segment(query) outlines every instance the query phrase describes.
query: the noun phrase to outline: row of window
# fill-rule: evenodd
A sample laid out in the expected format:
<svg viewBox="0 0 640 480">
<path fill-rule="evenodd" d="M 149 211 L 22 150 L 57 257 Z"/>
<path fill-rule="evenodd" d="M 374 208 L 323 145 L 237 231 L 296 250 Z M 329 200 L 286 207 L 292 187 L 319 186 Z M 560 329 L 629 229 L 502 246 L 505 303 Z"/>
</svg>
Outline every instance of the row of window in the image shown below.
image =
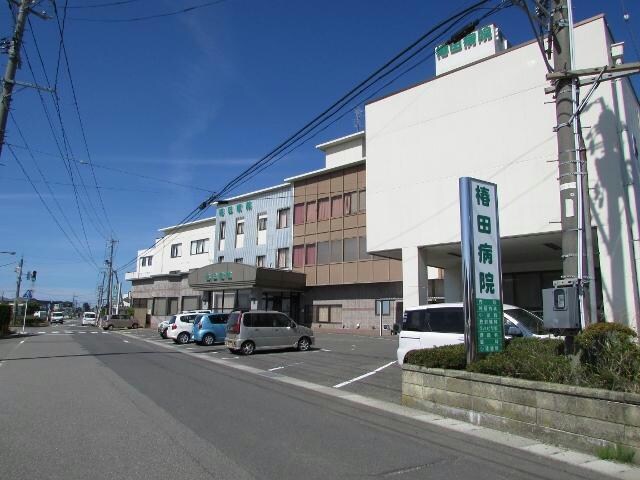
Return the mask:
<svg viewBox="0 0 640 480">
<path fill-rule="evenodd" d="M 257 231 L 256 244 L 261 245 L 266 244 L 267 240 L 266 230 L 267 230 L 267 213 L 258 214 L 257 221 Z M 245 218 L 240 218 L 236 220 L 235 233 L 235 248 L 244 248 Z M 290 208 L 284 208 L 277 211 L 277 221 L 276 228 L 281 229 L 289 227 L 289 220 Z M 218 250 L 225 250 L 226 228 L 226 222 L 220 222 L 219 226 L 220 228 Z"/>
<path fill-rule="evenodd" d="M 311 223 L 354 214 L 364 212 L 366 208 L 366 197 L 365 190 L 360 190 L 318 199 L 317 201 L 312 201 L 304 203 L 299 203 L 294 205 L 294 212 L 293 221 L 294 225 L 300 225 L 305 223 Z"/>
<path fill-rule="evenodd" d="M 368 260 L 373 257 L 367 253 L 366 240 L 365 236 L 335 240 L 313 243 L 314 244 L 298 245 L 293 247 L 293 267 L 301 267 L 305 265 L 321 265 L 331 263 L 351 262 L 361 260 Z"/>
<path fill-rule="evenodd" d="M 199 239 L 191 242 L 190 254 L 193 255 L 208 253 L 209 245 L 209 239 Z M 170 254 L 171 258 L 176 258 L 182 256 L 182 243 L 171 244 Z M 152 266 L 153 256 L 145 256 L 140 258 L 140 263 L 141 267 L 145 267 Z"/>
<path fill-rule="evenodd" d="M 276 250 L 276 263 L 275 268 L 282 269 L 289 268 L 289 248 L 281 248 Z M 269 267 L 266 264 L 266 255 L 261 255 L 256 256 L 255 267 Z M 234 263 L 244 263 L 244 258 L 238 257 L 234 259 Z M 224 262 L 224 256 L 218 256 L 218 263 Z"/>
</svg>

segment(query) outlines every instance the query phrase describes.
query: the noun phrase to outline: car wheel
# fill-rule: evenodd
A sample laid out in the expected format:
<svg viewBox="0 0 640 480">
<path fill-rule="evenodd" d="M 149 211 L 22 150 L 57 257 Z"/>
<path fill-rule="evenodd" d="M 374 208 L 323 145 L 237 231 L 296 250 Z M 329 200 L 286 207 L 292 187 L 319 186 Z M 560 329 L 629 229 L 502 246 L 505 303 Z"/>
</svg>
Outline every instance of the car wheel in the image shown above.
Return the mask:
<svg viewBox="0 0 640 480">
<path fill-rule="evenodd" d="M 255 344 L 251 341 L 246 341 L 242 344 L 241 348 L 241 352 L 245 355 L 251 355 L 254 353 L 255 349 Z"/>
<path fill-rule="evenodd" d="M 132 329 L 136 329 L 140 327 L 139 326 L 137 323 L 135 323 L 132 325 Z"/>
<path fill-rule="evenodd" d="M 310 349 L 311 343 L 309 338 L 307 337 L 304 337 L 300 338 L 297 344 L 297 349 L 300 351 L 307 351 Z"/>
<path fill-rule="evenodd" d="M 181 332 L 177 337 L 177 343 L 183 344 L 187 344 L 189 341 L 189 335 L 185 332 Z"/>
<path fill-rule="evenodd" d="M 215 343 L 215 339 L 214 335 L 210 334 L 206 334 L 202 339 L 201 343 L 206 346 L 211 346 Z"/>
<path fill-rule="evenodd" d="M 234 354 L 234 355 L 239 353 L 240 352 L 236 349 L 228 348 L 230 349 L 228 349 L 230 353 Z"/>
<path fill-rule="evenodd" d="M 112 325 L 108 325 L 107 329 L 109 330 L 113 330 L 114 326 Z"/>
<path fill-rule="evenodd" d="M 163 339 L 167 339 L 168 338 L 167 334 L 167 330 L 166 329 L 162 331 L 161 336 Z"/>
</svg>

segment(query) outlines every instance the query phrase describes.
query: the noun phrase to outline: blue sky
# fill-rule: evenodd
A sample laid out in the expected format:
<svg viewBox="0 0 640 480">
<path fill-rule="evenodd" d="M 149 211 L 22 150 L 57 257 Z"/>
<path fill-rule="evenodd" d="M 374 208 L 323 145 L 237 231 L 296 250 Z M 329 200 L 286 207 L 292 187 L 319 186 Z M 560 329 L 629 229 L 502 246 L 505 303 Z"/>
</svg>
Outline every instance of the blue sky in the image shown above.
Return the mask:
<svg viewBox="0 0 640 480">
<path fill-rule="evenodd" d="M 36 297 L 77 298 L 93 303 L 110 224 L 118 241 L 115 264 L 121 266 L 154 241 L 158 228 L 177 223 L 199 203 L 245 167 L 269 151 L 440 20 L 472 2 L 467 0 L 433 1 L 415 0 L 291 1 L 225 0 L 219 4 L 179 15 L 138 22 L 92 22 L 85 19 L 115 20 L 166 12 L 205 2 L 201 0 L 138 0 L 107 8 L 70 8 L 67 12 L 65 42 L 90 157 L 107 214 L 103 213 L 89 166 L 80 162 L 72 168 L 86 234 L 85 239 L 69 173 L 59 153 L 37 92 L 30 89 L 15 89 L 6 142 L 24 147 L 21 130 L 34 158 L 23 147 L 13 149 L 45 201 L 76 246 L 89 261 L 82 260 L 39 199 L 6 146 L 0 159 L 0 212 L 0 249 L 19 252 L 15 257 L 0 254 L 0 293 L 11 297 L 15 289 L 14 263 L 24 253 L 26 270 L 38 270 Z M 277 183 L 287 176 L 322 167 L 322 155 L 313 148 L 315 144 L 356 131 L 353 114 L 348 115 L 247 184 L 236 194 Z M 577 0 L 574 6 L 576 21 L 604 11 L 616 40 L 626 41 L 626 61 L 639 60 L 629 32 L 640 42 L 640 6 L 637 1 Z M 47 84 L 34 42 L 34 33 L 50 83 L 56 76 L 59 37 L 57 21 L 33 18 L 24 44 L 39 85 Z M 61 115 L 73 157 L 78 162 L 88 160 L 64 62 L 59 69 L 57 86 Z M 484 22 L 497 24 L 514 45 L 532 37 L 523 12 L 511 7 Z M 432 57 L 382 91 L 380 95 L 431 77 L 435 71 Z M 11 36 L 13 21 L 5 4 L 0 7 L 0 37 Z M 59 141 L 62 145 L 56 111 L 49 93 L 42 94 Z M 69 0 L 69 7 L 102 4 L 109 0 Z M 16 78 L 33 82 L 25 58 Z M 40 7 L 53 15 L 50 1 L 44 1 Z M 623 21 L 623 5 L 631 16 L 628 22 Z M 60 16 L 65 0 L 57 0 Z M 6 57 L 0 57 L 0 67 L 4 70 Z M 43 184 L 38 166 L 47 182 Z"/>
</svg>

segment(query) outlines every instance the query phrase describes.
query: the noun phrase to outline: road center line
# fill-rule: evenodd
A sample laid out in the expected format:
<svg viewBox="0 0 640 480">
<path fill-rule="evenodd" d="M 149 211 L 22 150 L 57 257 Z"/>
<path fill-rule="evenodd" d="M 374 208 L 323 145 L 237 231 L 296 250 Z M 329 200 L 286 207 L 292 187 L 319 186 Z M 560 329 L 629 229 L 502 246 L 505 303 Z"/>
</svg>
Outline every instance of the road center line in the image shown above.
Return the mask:
<svg viewBox="0 0 640 480">
<path fill-rule="evenodd" d="M 395 363 L 395 361 L 392 361 L 387 364 L 380 367 L 372 371 L 344 382 L 338 384 L 333 386 L 333 388 L 340 388 L 347 385 L 365 378 L 371 376 Z"/>
</svg>

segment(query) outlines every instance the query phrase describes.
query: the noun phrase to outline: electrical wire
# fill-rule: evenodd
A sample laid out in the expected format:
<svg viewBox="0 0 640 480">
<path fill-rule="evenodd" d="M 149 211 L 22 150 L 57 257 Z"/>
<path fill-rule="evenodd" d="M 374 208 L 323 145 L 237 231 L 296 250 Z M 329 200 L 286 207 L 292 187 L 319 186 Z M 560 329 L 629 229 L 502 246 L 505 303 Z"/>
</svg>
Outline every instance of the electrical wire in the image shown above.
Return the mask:
<svg viewBox="0 0 640 480">
<path fill-rule="evenodd" d="M 157 190 L 149 190 L 118 187 L 98 186 L 99 189 L 104 190 L 117 191 L 124 192 L 145 193 L 161 194 L 165 193 Z M 74 186 L 74 184 L 62 182 L 48 181 L 41 180 L 43 181 L 38 182 L 49 185 L 60 186 Z M 3 177 L 4 180 L 19 181 L 26 181 L 25 179 L 12 177 Z"/>
<path fill-rule="evenodd" d="M 173 16 L 191 12 L 200 9 L 213 6 L 224 3 L 227 0 L 215 0 L 169 12 L 167 12 L 142 16 L 118 19 L 89 18 L 79 17 L 68 17 L 75 21 L 79 21 L 103 23 L 126 23 L 143 21 Z"/>
<path fill-rule="evenodd" d="M 67 232 L 55 216 L 44 199 L 22 163 L 10 145 L 6 146 L 19 166 L 25 176 L 29 181 L 34 191 L 47 211 L 67 240 L 79 256 L 82 259 L 87 263 L 91 264 L 97 268 L 99 268 L 95 261 L 90 257 L 88 258 L 78 249 L 69 236 Z"/>
<path fill-rule="evenodd" d="M 192 190 L 199 190 L 210 194 L 213 192 L 209 189 L 203 188 L 199 186 L 181 183 L 168 180 L 161 178 L 138 173 L 118 168 L 100 164 L 92 161 L 92 165 L 96 168 L 117 172 L 118 173 L 154 181 L 185 188 Z M 59 158 L 63 158 L 60 155 L 32 148 L 32 151 L 39 154 Z M 88 165 L 88 162 L 81 160 L 74 160 L 70 160 L 81 165 Z M 11 145 L 15 148 L 25 149 L 25 146 L 12 143 Z M 106 188 L 100 186 L 97 188 Z"/>
<path fill-rule="evenodd" d="M 74 9 L 82 9 L 103 8 L 108 7 L 119 6 L 134 3 L 141 1 L 142 0 L 122 0 L 106 3 L 87 5 L 70 6 L 66 6 L 63 8 Z"/>
<path fill-rule="evenodd" d="M 338 120 L 344 117 L 351 110 L 347 110 L 344 114 L 340 116 L 311 137 L 297 146 L 288 150 L 280 150 L 276 156 L 269 154 L 258 161 L 251 167 L 220 189 L 220 196 L 234 190 L 285 156 L 295 150 L 322 131 L 323 131 Z M 365 85 L 354 93 L 354 97 L 342 103 L 337 110 L 325 117 L 322 121 L 325 121 L 337 114 L 342 109 L 349 105 L 349 102 L 359 95 L 363 93 L 377 82 L 388 76 L 428 47 L 436 42 L 438 38 L 446 34 L 456 24 L 454 23 L 423 46 L 419 48 L 406 58 L 386 72 L 378 76 L 374 83 L 369 85 Z M 393 79 L 393 81 L 386 84 L 360 103 L 364 103 L 380 91 L 387 87 L 401 76 L 414 69 L 419 65 L 415 65 Z M 502 3 L 492 9 L 477 20 L 480 21 L 495 13 L 497 11 L 511 6 L 511 4 Z M 312 132 L 312 128 L 289 144 L 292 145 L 299 141 Z M 473 12 L 468 12 L 462 16 L 458 16 L 456 23 L 462 21 L 465 15 Z M 236 180 L 240 176 L 245 176 L 241 181 Z M 258 163 L 262 164 L 256 167 L 254 166 Z M 246 173 L 253 168 L 254 170 L 248 173 Z M 437 29 L 433 29 L 430 31 L 437 31 Z M 284 156 L 279 154 L 284 152 Z"/>
<path fill-rule="evenodd" d="M 360 94 L 372 85 L 367 85 L 370 81 L 374 83 L 380 81 L 375 78 L 395 62 L 435 32 L 448 25 L 444 32 L 440 32 L 439 36 L 443 35 L 448 31 L 459 21 L 483 5 L 489 2 L 489 0 L 482 0 L 470 6 L 440 22 L 426 33 L 391 59 L 333 104 L 266 155 L 235 177 L 216 193 L 209 197 L 185 217 L 191 221 L 200 214 L 212 202 L 224 196 L 225 192 L 229 192 L 237 184 L 251 174 L 270 162 L 275 156 L 281 153 L 291 146 L 310 131 L 318 126 L 322 122 L 334 115 L 342 108 L 351 101 L 354 94 Z M 502 2 L 491 10 L 490 15 L 500 9 L 511 6 L 511 2 Z M 138 255 L 120 267 L 119 271 L 123 269 L 137 261 Z M 141 256 L 151 250 L 157 244 L 153 244 Z M 184 220 L 177 225 L 184 225 Z M 417 53 L 427 47 L 423 46 Z M 485 18 L 490 14 L 486 14 L 481 18 Z M 406 59 L 400 66 L 408 61 Z M 396 66 L 392 71 L 400 67 Z M 331 112 L 338 107 L 337 111 Z"/>
<path fill-rule="evenodd" d="M 64 31 L 60 22 L 55 1 L 53 4 L 56 17 L 56 23 L 58 27 L 62 49 L 64 61 L 72 94 L 75 109 L 78 119 L 80 130 L 91 171 L 95 186 L 97 187 L 97 179 L 92 164 L 91 156 L 88 145 L 84 123 L 81 116 L 70 64 L 69 57 L 67 53 L 64 37 Z M 97 190 L 99 201 L 107 224 L 110 228 L 112 236 L 114 235 L 114 230 L 109 218 L 100 190 Z"/>
</svg>

